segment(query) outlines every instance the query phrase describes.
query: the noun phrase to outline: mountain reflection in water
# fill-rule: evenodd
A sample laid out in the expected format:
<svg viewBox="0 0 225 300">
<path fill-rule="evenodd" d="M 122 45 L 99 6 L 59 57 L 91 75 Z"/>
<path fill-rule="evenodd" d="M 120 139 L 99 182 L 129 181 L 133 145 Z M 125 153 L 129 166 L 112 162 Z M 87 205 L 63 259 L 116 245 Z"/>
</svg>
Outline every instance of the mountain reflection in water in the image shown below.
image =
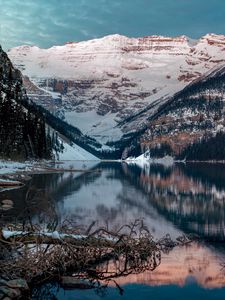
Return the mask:
<svg viewBox="0 0 225 300">
<path fill-rule="evenodd" d="M 171 167 L 164 167 L 160 165 L 153 165 L 142 168 L 136 165 L 121 164 L 116 163 L 101 163 L 92 169 L 102 171 L 78 174 L 71 173 L 57 174 L 34 175 L 30 184 L 38 189 L 45 189 L 47 193 L 54 201 L 59 219 L 72 218 L 80 225 L 88 225 L 97 220 L 96 226 L 107 223 L 109 227 L 115 229 L 136 219 L 143 219 L 155 238 L 159 238 L 168 233 L 174 238 L 180 235 L 192 233 L 198 236 L 202 242 L 195 242 L 187 246 L 175 248 L 171 253 L 163 256 L 160 266 L 152 272 L 118 278 L 117 283 L 122 286 L 137 283 L 132 288 L 137 289 L 139 285 L 158 286 L 174 286 L 185 287 L 190 284 L 199 286 L 205 289 L 216 289 L 225 287 L 225 274 L 221 264 L 225 263 L 224 239 L 225 231 L 225 175 L 224 164 L 178 164 Z M 14 199 L 16 204 L 11 214 L 18 216 L 22 213 L 23 199 L 27 187 L 19 190 L 0 193 L 0 199 Z M 39 218 L 39 211 L 37 203 L 32 210 L 33 218 Z M 214 293 L 216 299 L 224 299 L 220 296 L 225 296 L 225 292 L 222 288 L 218 295 Z M 158 296 L 153 299 L 171 299 Z M 59 291 L 59 299 L 67 299 L 62 297 Z M 194 296 L 189 292 L 189 296 Z"/>
</svg>

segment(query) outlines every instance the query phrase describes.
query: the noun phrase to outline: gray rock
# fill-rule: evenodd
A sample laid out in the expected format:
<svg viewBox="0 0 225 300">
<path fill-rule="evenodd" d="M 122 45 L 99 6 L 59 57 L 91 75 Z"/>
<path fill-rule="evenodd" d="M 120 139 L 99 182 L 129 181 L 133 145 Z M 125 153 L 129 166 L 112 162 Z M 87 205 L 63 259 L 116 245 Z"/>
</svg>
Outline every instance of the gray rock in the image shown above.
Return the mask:
<svg viewBox="0 0 225 300">
<path fill-rule="evenodd" d="M 2 200 L 2 205 L 6 205 L 13 206 L 13 204 L 14 204 L 12 200 L 6 199 L 4 200 Z"/>
<path fill-rule="evenodd" d="M 28 285 L 26 281 L 22 279 L 14 279 L 16 280 L 11 280 L 7 282 L 7 286 L 11 288 L 23 290 L 21 291 L 28 291 L 29 289 Z"/>
<path fill-rule="evenodd" d="M 5 294 L 3 295 L 12 299 L 16 299 L 21 297 L 21 291 L 18 289 L 14 289 L 4 286 L 5 287 L 0 287 L 0 293 Z"/>
</svg>

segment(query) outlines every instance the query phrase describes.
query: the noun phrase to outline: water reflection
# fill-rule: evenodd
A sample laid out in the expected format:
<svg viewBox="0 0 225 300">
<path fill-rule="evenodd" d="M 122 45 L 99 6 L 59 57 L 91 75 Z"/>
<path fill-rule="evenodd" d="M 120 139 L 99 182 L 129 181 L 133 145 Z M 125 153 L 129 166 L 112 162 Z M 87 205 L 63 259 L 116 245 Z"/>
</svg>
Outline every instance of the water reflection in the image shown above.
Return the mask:
<svg viewBox="0 0 225 300">
<path fill-rule="evenodd" d="M 195 283 L 204 288 L 221 288 L 225 286 L 225 274 L 222 270 L 221 264 L 225 258 L 221 253 L 217 253 L 213 248 L 205 247 L 198 243 L 194 243 L 190 245 L 180 248 L 179 247 L 175 249 L 167 256 L 163 255 L 161 264 L 157 269 L 152 272 L 145 272 L 144 274 L 132 275 L 128 278 L 124 277 L 117 281 L 121 285 L 132 283 L 145 284 L 153 286 L 168 285 L 177 285 L 182 287 L 189 283 Z"/>
<path fill-rule="evenodd" d="M 195 233 L 204 238 L 209 240 L 220 241 L 224 241 L 225 227 L 225 179 L 225 173 L 221 164 L 217 165 L 191 164 L 189 165 L 177 165 L 166 169 L 162 166 L 152 166 L 140 171 L 140 175 L 135 180 L 131 174 L 131 177 L 134 181 L 139 186 L 150 196 L 150 202 L 159 213 L 169 220 L 183 231 L 187 233 Z M 126 167 L 126 174 L 130 174 L 130 169 Z"/>
<path fill-rule="evenodd" d="M 199 236 L 204 243 L 193 243 L 187 247 L 177 248 L 162 259 L 162 263 L 155 271 L 126 277 L 122 277 L 118 280 L 118 284 L 125 285 L 133 283 L 144 284 L 151 286 L 166 286 L 171 285 L 186 286 L 190 284 L 212 289 L 225 287 L 225 275 L 222 270 L 221 264 L 225 261 L 224 246 L 223 246 L 225 231 L 225 173 L 223 164 L 183 164 L 166 167 L 158 165 L 145 166 L 144 168 L 134 165 L 115 163 L 101 163 L 93 168 L 96 172 L 77 174 L 72 173 L 35 175 L 29 184 L 45 191 L 48 196 L 54 201 L 59 219 L 72 218 L 80 225 L 89 225 L 93 221 L 97 220 L 96 226 L 107 223 L 112 229 L 117 229 L 122 225 L 134 220 L 143 218 L 155 237 L 158 238 L 168 233 L 174 238 L 182 234 L 192 233 Z M 15 205 L 14 210 L 9 213 L 17 216 L 22 215 L 24 205 L 23 200 L 28 186 L 17 191 L 7 191 L 0 194 L 0 199 L 14 199 Z M 43 202 L 37 202 L 33 207 L 32 216 L 38 215 L 38 210 L 45 207 Z M 221 289 L 218 297 L 225 293 Z M 166 299 L 159 296 L 154 299 Z"/>
</svg>

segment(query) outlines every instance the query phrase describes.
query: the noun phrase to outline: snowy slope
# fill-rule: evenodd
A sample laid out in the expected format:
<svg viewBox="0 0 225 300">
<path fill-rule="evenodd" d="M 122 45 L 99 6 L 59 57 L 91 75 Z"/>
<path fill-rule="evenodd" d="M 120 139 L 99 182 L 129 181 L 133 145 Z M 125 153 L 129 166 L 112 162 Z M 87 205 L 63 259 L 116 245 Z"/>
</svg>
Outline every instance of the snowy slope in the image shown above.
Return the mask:
<svg viewBox="0 0 225 300">
<path fill-rule="evenodd" d="M 13 62 L 31 81 L 25 80 L 29 96 L 35 101 L 53 111 L 65 116 L 67 121 L 80 129 L 84 134 L 88 134 L 104 144 L 108 141 L 120 139 L 123 134 L 135 130 L 144 123 L 147 116 L 143 115 L 141 119 L 129 123 L 124 126 L 118 126 L 118 122 L 125 120 L 129 117 L 138 113 L 151 104 L 156 104 L 152 112 L 169 97 L 183 88 L 192 81 L 198 78 L 216 66 L 225 64 L 225 37 L 220 35 L 208 34 L 196 42 L 184 36 L 174 38 L 158 36 L 150 36 L 142 38 L 130 38 L 118 35 L 107 36 L 103 38 L 78 43 L 74 42 L 61 46 L 57 46 L 47 49 L 41 49 L 37 47 L 21 46 L 10 50 L 8 54 Z M 149 109 L 148 116 L 151 112 Z"/>
<path fill-rule="evenodd" d="M 73 160 L 80 161 L 99 161 L 99 159 L 95 156 L 90 153 L 77 145 L 73 144 L 74 145 L 70 145 L 64 142 L 63 144 L 64 148 L 63 153 L 60 153 L 58 157 L 59 160 L 62 161 L 75 161 Z"/>
</svg>

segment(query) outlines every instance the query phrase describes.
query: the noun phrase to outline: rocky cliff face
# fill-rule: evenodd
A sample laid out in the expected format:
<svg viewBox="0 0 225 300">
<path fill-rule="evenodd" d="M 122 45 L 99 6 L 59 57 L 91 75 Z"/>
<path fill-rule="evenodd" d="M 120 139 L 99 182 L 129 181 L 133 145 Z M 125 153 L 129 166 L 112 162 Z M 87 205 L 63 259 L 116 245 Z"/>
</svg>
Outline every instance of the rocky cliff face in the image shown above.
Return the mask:
<svg viewBox="0 0 225 300">
<path fill-rule="evenodd" d="M 78 43 L 72 42 L 62 46 L 55 46 L 49 49 L 41 49 L 37 47 L 23 46 L 12 49 L 7 53 L 12 61 L 22 72 L 24 76 L 24 82 L 30 98 L 52 111 L 61 118 L 65 118 L 67 122 L 79 128 L 82 132 L 95 138 L 103 144 L 121 139 L 122 136 L 140 129 L 147 124 L 146 119 L 153 114 L 158 107 L 191 82 L 202 76 L 216 66 L 225 63 L 225 36 L 209 34 L 196 41 L 191 40 L 184 36 L 173 38 L 157 36 L 152 36 L 141 38 L 130 38 L 118 35 L 109 36 L 99 39 Z"/>
</svg>

